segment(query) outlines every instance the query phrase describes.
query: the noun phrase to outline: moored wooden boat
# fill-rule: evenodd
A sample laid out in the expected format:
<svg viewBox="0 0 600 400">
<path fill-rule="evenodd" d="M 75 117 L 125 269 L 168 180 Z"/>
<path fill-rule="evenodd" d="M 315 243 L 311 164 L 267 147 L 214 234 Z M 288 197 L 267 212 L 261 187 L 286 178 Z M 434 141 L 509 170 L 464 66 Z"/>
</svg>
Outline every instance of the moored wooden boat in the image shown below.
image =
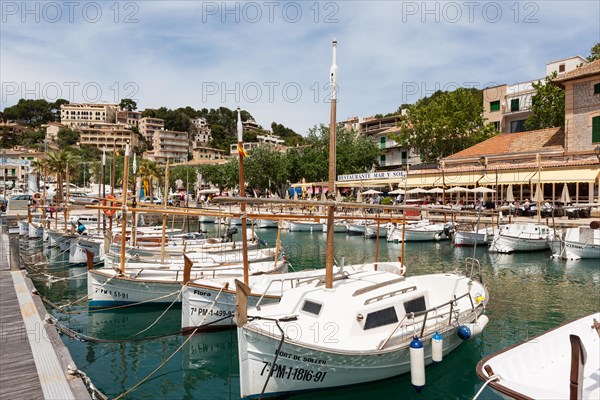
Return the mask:
<svg viewBox="0 0 600 400">
<path fill-rule="evenodd" d="M 478 363 L 476 369 L 478 377 L 499 393 L 517 399 L 600 399 L 600 311 L 550 330 L 535 337 L 487 356 Z"/>
</svg>

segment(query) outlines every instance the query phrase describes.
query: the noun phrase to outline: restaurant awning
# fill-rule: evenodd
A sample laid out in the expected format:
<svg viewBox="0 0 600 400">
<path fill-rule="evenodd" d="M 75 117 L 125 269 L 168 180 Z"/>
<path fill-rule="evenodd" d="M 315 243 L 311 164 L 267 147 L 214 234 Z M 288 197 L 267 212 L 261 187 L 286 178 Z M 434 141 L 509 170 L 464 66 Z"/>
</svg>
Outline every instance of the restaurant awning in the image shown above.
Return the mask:
<svg viewBox="0 0 600 400">
<path fill-rule="evenodd" d="M 586 167 L 584 168 L 577 168 L 545 170 L 541 171 L 540 179 L 541 183 L 558 183 L 581 182 L 591 183 L 596 181 L 600 172 L 600 169 L 596 167 Z M 479 185 L 488 186 L 492 185 L 521 184 L 537 183 L 538 179 L 537 171 L 527 170 L 511 170 L 507 171 L 498 171 L 496 181 L 496 171 L 489 172 L 479 181 Z"/>
</svg>

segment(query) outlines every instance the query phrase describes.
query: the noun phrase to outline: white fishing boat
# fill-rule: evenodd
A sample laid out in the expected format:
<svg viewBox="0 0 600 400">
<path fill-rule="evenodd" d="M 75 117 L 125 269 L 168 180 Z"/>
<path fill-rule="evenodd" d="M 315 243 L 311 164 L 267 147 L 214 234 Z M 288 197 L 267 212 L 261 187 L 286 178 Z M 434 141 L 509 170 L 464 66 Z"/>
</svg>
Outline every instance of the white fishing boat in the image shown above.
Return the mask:
<svg viewBox="0 0 600 400">
<path fill-rule="evenodd" d="M 495 231 L 494 227 L 485 227 L 477 229 L 473 226 L 469 225 L 465 226 L 460 225 L 455 229 L 453 237 L 454 245 L 458 247 L 467 246 L 482 245 L 486 245 L 490 243 L 493 239 Z"/>
<path fill-rule="evenodd" d="M 27 237 L 29 234 L 29 224 L 28 220 L 19 220 L 18 222 L 19 232 L 19 236 Z"/>
<path fill-rule="evenodd" d="M 472 259 L 469 276 L 459 272 L 406 277 L 382 270 L 353 272 L 335 279 L 333 275 L 334 234 L 329 230 L 327 237 L 325 285 L 303 285 L 284 291 L 278 303 L 266 304 L 247 309 L 249 288 L 241 282 L 237 282 L 238 304 L 236 318 L 238 343 L 241 398 L 279 397 L 301 392 L 328 389 L 382 380 L 411 371 L 413 384 L 419 391 L 425 384 L 425 365 L 437 361 L 459 346 L 461 342 L 481 332 L 489 320 L 482 314 L 488 299 L 488 293 L 482 283 L 474 279 L 475 266 L 480 265 Z M 335 112 L 337 87 L 336 40 L 333 44 L 333 63 L 330 71 L 331 95 L 330 166 L 334 166 Z M 332 229 L 334 206 L 327 205 L 327 222 Z M 333 172 L 330 167 L 329 190 L 334 188 Z"/>
<path fill-rule="evenodd" d="M 346 225 L 346 230 L 348 235 L 360 235 L 364 236 L 366 231 L 367 221 L 355 220 L 354 221 L 348 222 Z"/>
<path fill-rule="evenodd" d="M 346 220 L 336 220 L 333 225 L 334 231 L 334 233 L 347 233 L 348 229 Z M 323 232 L 327 233 L 327 224 L 323 224 Z"/>
<path fill-rule="evenodd" d="M 593 229 L 594 224 L 593 221 L 590 227 L 582 227 L 566 228 L 561 231 L 557 231 L 549 236 L 549 242 L 554 258 L 560 258 L 574 260 L 585 258 L 596 259 L 600 258 L 600 228 Z"/>
<path fill-rule="evenodd" d="M 186 333 L 197 328 L 204 330 L 214 330 L 234 327 L 233 319 L 229 318 L 234 315 L 236 303 L 236 278 L 218 278 L 214 279 L 201 279 L 188 282 L 183 292 L 182 311 L 182 331 Z M 277 274 L 249 276 L 249 286 L 248 303 L 253 306 L 260 300 L 262 304 L 278 302 L 284 291 L 301 285 L 313 285 L 322 284 L 325 274 L 324 269 L 319 269 Z M 406 272 L 399 262 L 382 262 L 376 264 L 366 264 L 346 266 L 342 268 L 335 267 L 334 274 L 341 277 L 345 274 L 363 271 L 372 271 L 376 269 L 395 273 L 399 276 Z"/>
<path fill-rule="evenodd" d="M 321 222 L 315 221 L 301 220 L 296 221 L 289 221 L 289 232 L 323 232 L 323 225 Z"/>
<path fill-rule="evenodd" d="M 145 263 L 139 264 L 129 263 L 122 274 L 117 269 L 109 268 L 91 269 L 88 264 L 88 305 L 93 306 L 109 306 L 138 303 L 144 305 L 170 304 L 174 301 L 179 302 L 183 283 L 195 279 L 226 277 L 241 277 L 243 272 L 243 264 L 227 265 L 217 265 L 202 267 L 192 267 L 189 271 L 189 277 L 186 277 L 186 269 L 180 264 L 169 266 L 153 266 Z M 287 262 L 281 262 L 276 264 L 272 261 L 249 263 L 249 275 L 285 272 L 287 268 Z"/>
<path fill-rule="evenodd" d="M 196 265 L 211 265 L 238 264 L 243 262 L 243 255 L 240 248 L 236 251 L 231 251 L 219 252 L 215 251 L 209 252 L 192 252 L 188 251 L 184 254 Z M 161 263 L 162 256 L 159 254 L 151 256 L 143 256 L 137 255 L 133 256 L 126 254 L 126 265 L 128 266 L 132 263 L 138 264 L 171 265 L 184 264 L 182 253 L 170 253 L 165 255 L 164 259 Z M 250 263 L 271 260 L 275 260 L 275 248 L 253 248 L 248 250 L 248 259 Z M 111 251 L 105 256 L 105 267 L 110 268 L 114 267 L 120 263 L 121 256 L 119 252 Z M 279 255 L 276 259 L 281 259 L 285 256 L 283 250 L 279 249 Z"/>
<path fill-rule="evenodd" d="M 478 363 L 476 370 L 478 377 L 496 391 L 511 398 L 520 399 L 600 399 L 600 322 L 600 311 L 548 331 L 540 335 L 487 356 Z"/>
<path fill-rule="evenodd" d="M 93 263 L 99 263 L 105 260 L 105 250 L 108 244 L 109 238 L 104 238 L 97 236 L 92 236 L 84 235 L 82 236 L 73 237 L 70 239 L 69 258 L 69 263 L 74 264 L 81 264 L 87 262 L 87 251 L 90 251 L 94 256 Z"/>
<path fill-rule="evenodd" d="M 550 228 L 546 225 L 534 223 L 514 223 L 505 225 L 499 227 L 492 241 L 489 246 L 489 251 L 499 253 L 511 253 L 517 251 L 532 251 L 545 250 L 549 248 L 548 237 L 550 233 Z"/>
<path fill-rule="evenodd" d="M 424 350 L 423 366 L 432 363 L 432 337 L 438 332 L 443 338 L 443 355 L 447 354 L 459 346 L 463 339 L 459 338 L 457 331 L 469 331 L 471 335 L 481 332 L 487 323 L 487 316 L 481 316 L 488 298 L 487 291 L 483 285 L 467 276 L 456 274 L 433 274 L 405 278 L 385 271 L 352 273 L 343 279 L 334 280 L 332 290 L 323 287 L 301 286 L 284 292 L 279 303 L 262 305 L 248 310 L 248 321 L 238 328 L 241 392 L 242 398 L 277 396 L 305 391 L 329 389 L 381 380 L 409 372 L 411 367 L 409 349 L 413 334 L 417 334 Z"/>
<path fill-rule="evenodd" d="M 40 220 L 32 220 L 32 222 L 28 224 L 28 235 L 29 239 L 42 239 L 44 235 L 44 229 L 43 222 Z"/>
<path fill-rule="evenodd" d="M 278 228 L 278 221 L 276 220 L 259 219 L 257 222 L 256 226 L 259 228 Z"/>
<path fill-rule="evenodd" d="M 382 238 L 386 238 L 388 233 L 388 225 L 386 224 L 381 224 L 380 223 L 379 228 L 377 224 L 368 224 L 370 225 L 366 225 L 365 232 L 365 237 L 368 238 L 375 238 L 377 237 Z"/>
<path fill-rule="evenodd" d="M 388 232 L 387 241 L 394 242 L 401 242 L 403 239 L 405 242 L 416 241 L 435 241 L 447 239 L 450 239 L 453 232 L 453 223 L 431 223 L 427 220 L 423 220 L 414 223 L 406 224 L 404 229 L 402 224 L 397 224 Z M 403 236 L 403 230 L 405 231 Z"/>
</svg>

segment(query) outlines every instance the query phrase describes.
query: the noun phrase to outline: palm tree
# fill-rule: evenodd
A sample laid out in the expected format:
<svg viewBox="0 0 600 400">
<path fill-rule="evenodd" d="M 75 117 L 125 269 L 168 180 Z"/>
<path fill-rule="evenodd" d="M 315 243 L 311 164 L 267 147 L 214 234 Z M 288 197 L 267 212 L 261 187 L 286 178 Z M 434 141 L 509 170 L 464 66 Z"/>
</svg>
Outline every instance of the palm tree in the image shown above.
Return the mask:
<svg viewBox="0 0 600 400">
<path fill-rule="evenodd" d="M 160 165 L 155 161 L 145 159 L 141 161 L 138 171 L 138 174 L 142 180 L 148 184 L 150 200 L 151 203 L 153 203 L 153 189 L 154 179 L 156 179 L 159 186 L 164 173 L 164 172 Z"/>
<path fill-rule="evenodd" d="M 47 162 L 48 172 L 56 175 L 56 180 L 57 186 L 55 200 L 58 203 L 64 198 L 63 193 L 63 180 L 65 177 L 65 173 L 69 165 L 72 167 L 79 161 L 79 157 L 66 150 L 61 150 L 59 151 L 49 151 Z"/>
<path fill-rule="evenodd" d="M 36 181 L 37 189 L 39 192 L 43 193 L 43 191 L 40 187 L 40 182 L 41 176 L 44 172 L 44 170 L 47 164 L 47 160 L 45 159 L 40 159 L 38 160 L 33 160 L 31 163 L 32 172 L 34 173 L 36 177 Z M 48 184 L 46 183 L 48 182 L 44 181 L 44 185 Z"/>
</svg>

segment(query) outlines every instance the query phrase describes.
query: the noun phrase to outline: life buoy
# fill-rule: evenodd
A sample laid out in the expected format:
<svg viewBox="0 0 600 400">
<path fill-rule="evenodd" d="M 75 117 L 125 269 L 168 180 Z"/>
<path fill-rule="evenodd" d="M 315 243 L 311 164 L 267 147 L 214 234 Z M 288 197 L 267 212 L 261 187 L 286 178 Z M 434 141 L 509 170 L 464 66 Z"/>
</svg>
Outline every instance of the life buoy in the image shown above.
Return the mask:
<svg viewBox="0 0 600 400">
<path fill-rule="evenodd" d="M 108 203 L 110 203 L 108 206 L 113 206 L 113 201 L 117 199 L 114 196 L 110 195 L 109 195 L 102 201 L 102 205 L 103 207 L 107 206 L 107 202 Z M 116 212 L 116 210 L 114 209 L 104 209 L 103 212 L 105 215 L 110 217 L 113 216 Z"/>
<path fill-rule="evenodd" d="M 38 203 L 42 203 L 42 194 L 38 192 L 37 192 L 33 194 L 32 199 Z"/>
</svg>

